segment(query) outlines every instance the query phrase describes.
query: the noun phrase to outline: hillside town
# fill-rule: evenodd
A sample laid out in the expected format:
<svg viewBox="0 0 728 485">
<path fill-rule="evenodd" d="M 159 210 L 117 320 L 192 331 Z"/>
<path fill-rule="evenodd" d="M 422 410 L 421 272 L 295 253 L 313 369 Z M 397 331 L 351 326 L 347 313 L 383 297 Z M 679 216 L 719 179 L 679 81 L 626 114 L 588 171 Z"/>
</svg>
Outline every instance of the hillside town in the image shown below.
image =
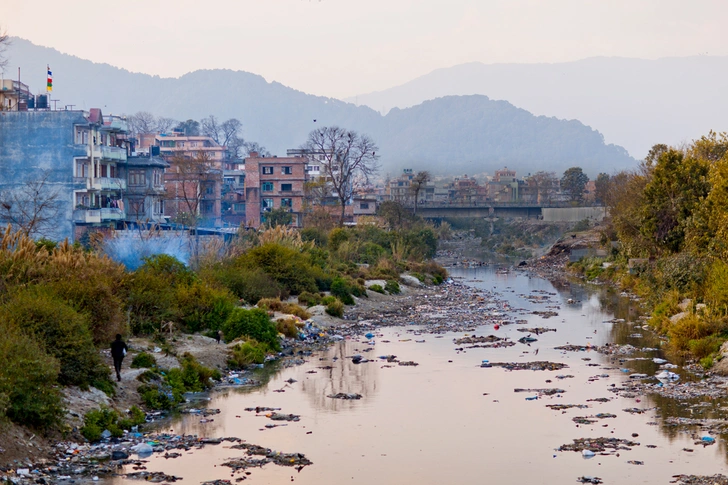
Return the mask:
<svg viewBox="0 0 728 485">
<path fill-rule="evenodd" d="M 51 104 L 50 94 L 32 95 L 29 86 L 19 81 L 4 79 L 0 93 L 0 172 L 1 224 L 35 224 L 36 234 L 58 240 L 80 241 L 89 230 L 102 233 L 135 228 L 195 228 L 208 234 L 235 231 L 238 227 L 257 228 L 283 215 L 282 222 L 298 228 L 305 226 L 307 213 L 323 209 L 335 217 L 341 211 L 343 224 L 355 225 L 362 217 L 374 216 L 380 203 L 391 200 L 407 207 L 520 205 L 555 206 L 577 200 L 581 205 L 595 203 L 596 185 L 578 169 L 583 185 L 576 198 L 562 189 L 560 179 L 553 173 L 543 172 L 518 178 L 517 172 L 507 167 L 495 171 L 493 175 L 438 177 L 408 167 L 394 177 L 346 180 L 350 192 L 342 200 L 332 179 L 337 172 L 324 148 L 291 148 L 284 156 L 270 155 L 257 146 L 239 147 L 233 139 L 241 125 L 236 119 L 226 122 L 233 130 L 216 137 L 217 127 L 202 134 L 196 121 L 164 126 L 104 113 L 98 107 L 80 111 L 69 105 L 61 109 Z"/>
</svg>

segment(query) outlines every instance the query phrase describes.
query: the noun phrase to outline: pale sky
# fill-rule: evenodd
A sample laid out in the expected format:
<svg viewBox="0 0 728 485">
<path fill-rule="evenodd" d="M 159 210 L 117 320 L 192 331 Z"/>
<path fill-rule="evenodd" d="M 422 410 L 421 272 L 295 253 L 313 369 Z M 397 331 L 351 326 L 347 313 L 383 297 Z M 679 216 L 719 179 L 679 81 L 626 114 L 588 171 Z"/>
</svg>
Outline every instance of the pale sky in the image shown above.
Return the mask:
<svg viewBox="0 0 728 485">
<path fill-rule="evenodd" d="M 130 0 L 105 2 L 97 0 L 0 0 L 0 24 L 9 34 L 95 62 L 103 62 L 137 72 L 174 77 L 202 68 L 223 68 L 248 71 L 308 93 L 340 98 L 393 87 L 438 68 L 475 61 L 486 63 L 515 62 L 561 62 L 596 56 L 613 56 L 647 58 L 699 55 L 728 55 L 728 0 L 273 0 Z"/>
</svg>

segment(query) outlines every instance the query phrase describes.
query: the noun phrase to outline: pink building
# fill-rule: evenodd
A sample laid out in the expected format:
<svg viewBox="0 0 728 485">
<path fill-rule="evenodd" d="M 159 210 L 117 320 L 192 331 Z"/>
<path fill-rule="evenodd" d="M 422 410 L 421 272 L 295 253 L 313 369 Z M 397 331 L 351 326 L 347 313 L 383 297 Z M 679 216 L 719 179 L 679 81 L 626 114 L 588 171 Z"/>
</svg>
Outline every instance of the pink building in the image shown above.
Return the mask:
<svg viewBox="0 0 728 485">
<path fill-rule="evenodd" d="M 306 171 L 307 159 L 301 156 L 287 157 L 261 157 L 255 152 L 251 152 L 249 157 L 245 159 L 245 200 L 246 224 L 251 227 L 258 228 L 265 220 L 265 213 L 275 209 L 287 209 L 293 216 L 291 225 L 295 227 L 301 227 L 303 222 L 304 184 L 306 180 Z"/>
</svg>

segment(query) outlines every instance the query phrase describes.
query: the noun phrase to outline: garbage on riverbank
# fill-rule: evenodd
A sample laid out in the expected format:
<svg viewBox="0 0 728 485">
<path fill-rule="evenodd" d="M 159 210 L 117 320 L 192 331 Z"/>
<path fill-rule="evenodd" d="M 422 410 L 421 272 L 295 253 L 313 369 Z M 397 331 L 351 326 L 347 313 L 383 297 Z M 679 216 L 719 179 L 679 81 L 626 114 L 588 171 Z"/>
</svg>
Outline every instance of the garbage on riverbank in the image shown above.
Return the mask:
<svg viewBox="0 0 728 485">
<path fill-rule="evenodd" d="M 604 453 L 608 450 L 616 451 L 618 450 L 631 451 L 631 447 L 639 446 L 640 443 L 631 441 L 626 439 L 599 437 L 601 438 L 585 438 L 573 439 L 574 443 L 561 445 L 556 451 L 574 451 L 578 452 L 586 450 L 595 453 Z"/>
<path fill-rule="evenodd" d="M 536 361 L 534 362 L 486 362 L 480 365 L 483 367 L 501 367 L 511 371 L 516 370 L 525 370 L 542 371 L 547 370 L 551 371 L 560 370 L 569 366 L 565 364 L 545 361 Z"/>
</svg>

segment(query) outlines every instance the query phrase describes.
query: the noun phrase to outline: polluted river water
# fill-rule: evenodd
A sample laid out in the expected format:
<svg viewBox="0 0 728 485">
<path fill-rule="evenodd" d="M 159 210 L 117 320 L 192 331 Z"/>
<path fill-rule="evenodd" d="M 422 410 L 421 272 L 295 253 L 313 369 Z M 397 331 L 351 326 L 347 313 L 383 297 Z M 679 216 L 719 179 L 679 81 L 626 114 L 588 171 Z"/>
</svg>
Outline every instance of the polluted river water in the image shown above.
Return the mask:
<svg viewBox="0 0 728 485">
<path fill-rule="evenodd" d="M 220 413 L 205 419 L 198 415 L 183 415 L 170 421 L 160 431 L 208 438 L 233 437 L 284 453 L 301 453 L 314 464 L 299 469 L 273 464 L 234 471 L 222 463 L 245 456 L 245 450 L 232 449 L 230 441 L 182 452 L 180 458 L 166 459 L 159 452 L 146 459 L 145 470 L 184 478 L 182 483 L 199 483 L 215 480 L 267 484 L 293 482 L 301 484 L 472 484 L 573 483 L 583 477 L 608 484 L 665 484 L 679 474 L 711 475 L 728 471 L 724 439 L 716 434 L 713 446 L 695 445 L 701 434 L 700 430 L 665 426 L 666 416 L 694 416 L 695 410 L 671 399 L 646 396 L 624 397 L 608 390 L 630 380 L 630 374 L 644 373 L 651 377 L 661 370 L 652 359 L 661 355 L 657 349 L 618 358 L 591 350 L 573 352 L 553 349 L 566 344 L 592 347 L 614 342 L 656 349 L 659 340 L 644 329 L 631 301 L 600 288 L 587 289 L 578 285 L 556 288 L 546 280 L 520 272 L 499 272 L 490 267 L 450 270 L 455 281 L 497 294 L 488 311 L 510 322 L 495 329 L 492 321 L 465 331 L 430 334 L 423 322 L 412 321 L 410 325 L 378 328 L 370 340 L 363 335 L 336 342 L 330 349 L 305 356 L 306 363 L 272 372 L 262 386 L 251 389 L 226 388 L 200 400 L 198 406 L 219 409 Z M 582 438 L 617 438 L 637 443 L 588 458 L 579 451 L 558 451 L 559 447 Z M 569 366 L 558 370 L 509 370 L 490 363 L 560 362 Z M 491 335 L 516 343 L 508 347 L 484 348 L 454 341 L 467 337 Z M 280 408 L 280 413 L 299 415 L 299 421 L 271 421 L 264 412 L 245 411 L 256 407 Z M 339 393 L 362 395 L 361 399 L 344 400 L 327 397 Z M 402 365 L 379 358 L 390 355 L 419 365 Z M 120 476 L 107 481 L 116 485 L 138 483 Z M 719 412 L 723 402 L 708 402 L 703 409 Z M 537 334 L 518 330 L 537 327 L 556 330 Z M 681 367 L 672 369 L 682 380 L 691 379 Z M 561 409 L 547 406 L 569 404 L 583 406 Z M 517 341 L 529 336 L 537 340 L 524 344 Z M 355 354 L 364 358 L 358 365 L 351 358 Z M 638 413 L 624 411 L 635 408 L 647 411 Z"/>
</svg>

